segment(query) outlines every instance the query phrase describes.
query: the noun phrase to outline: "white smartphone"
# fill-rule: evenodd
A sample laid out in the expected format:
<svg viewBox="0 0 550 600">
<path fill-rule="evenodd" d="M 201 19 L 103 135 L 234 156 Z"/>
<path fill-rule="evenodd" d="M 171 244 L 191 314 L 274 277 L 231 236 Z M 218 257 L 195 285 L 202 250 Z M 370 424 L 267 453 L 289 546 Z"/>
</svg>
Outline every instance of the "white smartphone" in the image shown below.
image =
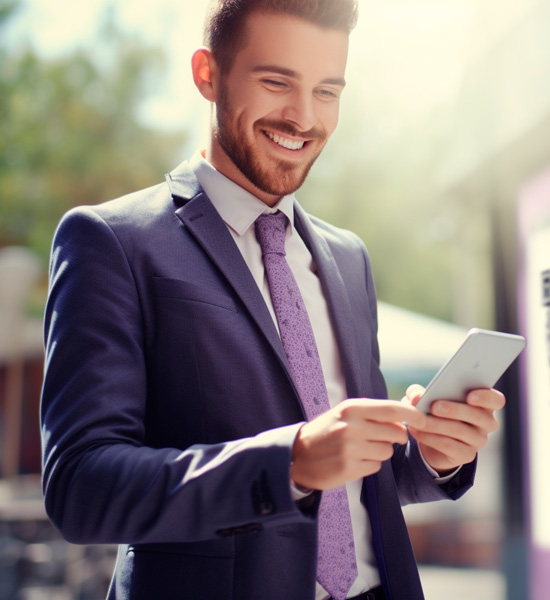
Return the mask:
<svg viewBox="0 0 550 600">
<path fill-rule="evenodd" d="M 423 412 L 428 413 L 431 405 L 435 400 L 442 399 L 465 402 L 467 393 L 475 389 L 492 388 L 526 345 L 523 336 L 480 329 L 472 329 L 456 352 L 442 367 L 427 386 L 417 406 Z"/>
</svg>

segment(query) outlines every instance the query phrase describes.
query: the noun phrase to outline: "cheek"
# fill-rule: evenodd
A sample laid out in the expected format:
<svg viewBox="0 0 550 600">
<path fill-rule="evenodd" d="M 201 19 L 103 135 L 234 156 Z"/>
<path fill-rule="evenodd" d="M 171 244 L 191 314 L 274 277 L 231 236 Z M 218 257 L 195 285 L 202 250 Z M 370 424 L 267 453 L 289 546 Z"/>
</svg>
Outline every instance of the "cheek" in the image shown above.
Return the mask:
<svg viewBox="0 0 550 600">
<path fill-rule="evenodd" d="M 259 99 L 255 99 L 243 106 L 239 114 L 239 122 L 241 123 L 242 129 L 249 133 L 254 132 L 257 123 L 262 120 L 276 117 L 278 113 L 276 108 L 270 103 Z"/>
<path fill-rule="evenodd" d="M 333 133 L 337 126 L 339 118 L 339 104 L 334 105 L 330 104 L 323 108 L 320 114 L 320 121 L 324 129 L 329 136 Z"/>
<path fill-rule="evenodd" d="M 287 104 L 276 97 L 265 95 L 267 96 L 261 96 L 255 99 L 250 106 L 250 108 L 255 120 L 266 119 L 274 119 L 276 120 L 281 118 Z"/>
</svg>

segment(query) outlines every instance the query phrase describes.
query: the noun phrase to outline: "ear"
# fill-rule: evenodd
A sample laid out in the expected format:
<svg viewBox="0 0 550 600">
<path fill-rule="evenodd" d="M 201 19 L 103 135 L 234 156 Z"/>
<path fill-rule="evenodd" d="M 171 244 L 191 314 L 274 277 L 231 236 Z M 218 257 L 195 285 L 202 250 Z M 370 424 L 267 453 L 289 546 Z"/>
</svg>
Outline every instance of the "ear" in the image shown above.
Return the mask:
<svg viewBox="0 0 550 600">
<path fill-rule="evenodd" d="M 199 48 L 193 55 L 191 60 L 193 77 L 196 86 L 204 98 L 211 102 L 215 102 L 216 96 L 215 90 L 216 86 L 217 66 L 211 52 L 206 48 Z"/>
</svg>

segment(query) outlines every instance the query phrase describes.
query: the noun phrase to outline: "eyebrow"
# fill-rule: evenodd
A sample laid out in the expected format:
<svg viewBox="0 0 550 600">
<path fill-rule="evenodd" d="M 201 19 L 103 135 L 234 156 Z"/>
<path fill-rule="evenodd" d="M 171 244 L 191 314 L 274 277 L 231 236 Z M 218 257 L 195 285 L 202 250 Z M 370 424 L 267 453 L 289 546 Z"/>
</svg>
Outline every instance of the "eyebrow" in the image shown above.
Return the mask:
<svg viewBox="0 0 550 600">
<path fill-rule="evenodd" d="M 258 65 L 252 68 L 252 73 L 267 72 L 276 73 L 285 76 L 300 80 L 303 78 L 295 71 L 291 69 L 276 65 Z M 345 87 L 346 83 L 345 79 L 340 77 L 329 77 L 322 80 L 320 83 Z"/>
</svg>

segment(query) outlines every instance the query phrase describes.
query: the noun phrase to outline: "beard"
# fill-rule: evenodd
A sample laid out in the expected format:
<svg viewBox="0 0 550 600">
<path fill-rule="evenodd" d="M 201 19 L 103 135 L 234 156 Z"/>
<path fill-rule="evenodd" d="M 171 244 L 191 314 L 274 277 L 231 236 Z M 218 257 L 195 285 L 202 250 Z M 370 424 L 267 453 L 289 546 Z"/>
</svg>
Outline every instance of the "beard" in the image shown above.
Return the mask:
<svg viewBox="0 0 550 600">
<path fill-rule="evenodd" d="M 223 87 L 216 105 L 217 121 L 214 128 L 214 136 L 224 152 L 239 170 L 256 188 L 265 193 L 280 197 L 293 193 L 302 186 L 313 164 L 322 150 L 328 137 L 322 129 L 316 127 L 306 132 L 301 132 L 286 121 L 279 121 L 267 119 L 260 119 L 254 123 L 254 129 L 264 136 L 263 129 L 271 129 L 293 137 L 307 139 L 308 143 L 319 142 L 317 151 L 304 163 L 298 164 L 294 161 L 287 161 L 264 156 L 246 137 L 243 122 L 243 114 L 235 120 L 227 95 L 227 90 Z"/>
</svg>

